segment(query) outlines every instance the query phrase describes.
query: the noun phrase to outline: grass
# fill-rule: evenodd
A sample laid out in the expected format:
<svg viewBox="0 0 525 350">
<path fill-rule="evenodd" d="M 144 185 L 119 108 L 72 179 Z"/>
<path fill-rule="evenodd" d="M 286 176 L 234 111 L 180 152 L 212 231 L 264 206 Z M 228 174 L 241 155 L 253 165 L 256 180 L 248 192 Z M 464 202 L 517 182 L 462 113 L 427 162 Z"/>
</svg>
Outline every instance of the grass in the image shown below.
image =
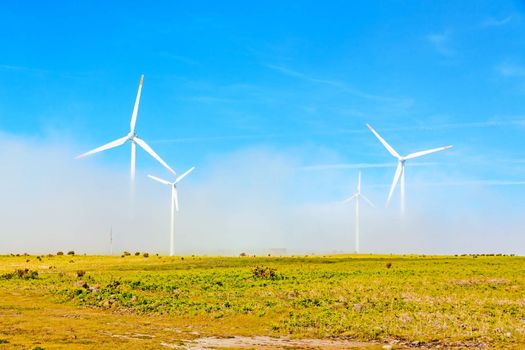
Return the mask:
<svg viewBox="0 0 525 350">
<path fill-rule="evenodd" d="M 140 344 L 140 348 L 157 347 L 161 341 L 175 342 L 202 336 L 263 335 L 302 338 L 347 338 L 364 341 L 397 343 L 401 346 L 425 346 L 511 348 L 525 348 L 525 258 L 504 256 L 477 256 L 473 257 L 344 255 L 320 257 L 189 257 L 127 256 L 123 257 L 71 256 L 0 256 L 0 347 L 26 348 L 87 348 L 123 348 Z"/>
</svg>

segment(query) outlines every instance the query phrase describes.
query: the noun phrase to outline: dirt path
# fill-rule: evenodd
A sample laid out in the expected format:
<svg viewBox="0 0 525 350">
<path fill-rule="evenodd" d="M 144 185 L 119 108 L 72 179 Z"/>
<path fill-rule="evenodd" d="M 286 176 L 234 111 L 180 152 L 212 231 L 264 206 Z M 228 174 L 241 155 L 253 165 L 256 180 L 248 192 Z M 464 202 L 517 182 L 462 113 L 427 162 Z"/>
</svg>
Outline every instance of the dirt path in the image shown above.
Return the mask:
<svg viewBox="0 0 525 350">
<path fill-rule="evenodd" d="M 227 348 L 234 349 L 263 349 L 267 350 L 274 349 L 326 349 L 330 350 L 341 349 L 390 349 L 391 347 L 368 343 L 344 340 L 297 339 L 292 339 L 285 337 L 268 337 L 264 336 L 246 337 L 235 336 L 226 338 L 208 337 L 200 338 L 189 341 L 184 344 L 175 344 L 161 343 L 162 346 L 174 349 L 201 350 L 216 349 L 218 348 L 223 349 Z"/>
</svg>

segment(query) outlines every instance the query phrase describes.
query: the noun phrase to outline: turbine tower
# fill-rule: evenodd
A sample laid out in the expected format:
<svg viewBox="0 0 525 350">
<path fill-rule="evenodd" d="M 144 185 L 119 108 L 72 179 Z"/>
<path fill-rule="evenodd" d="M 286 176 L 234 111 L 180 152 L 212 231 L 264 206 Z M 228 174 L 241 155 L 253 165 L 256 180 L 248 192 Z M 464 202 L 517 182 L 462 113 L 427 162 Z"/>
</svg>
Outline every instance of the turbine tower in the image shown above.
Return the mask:
<svg viewBox="0 0 525 350">
<path fill-rule="evenodd" d="M 394 190 L 398 182 L 400 182 L 400 203 L 401 213 L 404 214 L 405 210 L 405 164 L 406 160 L 413 159 L 421 156 L 440 151 L 452 148 L 451 145 L 418 152 L 411 153 L 405 156 L 402 156 L 396 151 L 373 129 L 371 125 L 367 124 L 367 126 L 389 152 L 393 156 L 397 159 L 397 167 L 389 193 L 386 205 L 388 207 Z"/>
<path fill-rule="evenodd" d="M 360 222 L 360 199 L 364 199 L 370 206 L 375 207 L 373 203 L 365 196 L 361 192 L 361 171 L 359 171 L 358 176 L 357 192 L 353 195 L 347 199 L 342 202 L 344 203 L 348 203 L 355 199 L 355 237 L 355 248 L 356 254 L 360 252 Z"/>
<path fill-rule="evenodd" d="M 82 154 L 76 157 L 76 159 L 82 158 L 90 155 L 123 145 L 127 141 L 131 141 L 131 158 L 130 173 L 132 188 L 134 183 L 135 175 L 136 151 L 136 143 L 144 150 L 164 166 L 168 170 L 173 174 L 176 175 L 175 171 L 168 166 L 146 142 L 138 137 L 135 131 L 136 122 L 144 76 L 142 74 L 140 81 L 137 95 L 130 122 L 130 132 L 125 136 Z"/>
<path fill-rule="evenodd" d="M 157 176 L 148 175 L 150 178 L 163 184 L 170 186 L 172 190 L 171 199 L 171 210 L 170 233 L 170 256 L 174 256 L 174 223 L 175 211 L 179 210 L 178 204 L 178 200 L 177 185 L 182 179 L 195 169 L 195 167 L 192 167 L 184 173 L 177 178 L 174 182 L 170 182 L 166 180 L 156 177 Z"/>
</svg>

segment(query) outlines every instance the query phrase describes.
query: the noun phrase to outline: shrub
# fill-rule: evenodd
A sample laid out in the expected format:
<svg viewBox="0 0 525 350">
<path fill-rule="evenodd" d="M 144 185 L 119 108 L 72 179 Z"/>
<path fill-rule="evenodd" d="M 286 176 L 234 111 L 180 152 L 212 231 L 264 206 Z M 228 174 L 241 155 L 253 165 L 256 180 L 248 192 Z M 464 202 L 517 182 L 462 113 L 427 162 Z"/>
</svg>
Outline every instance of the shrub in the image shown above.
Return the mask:
<svg viewBox="0 0 525 350">
<path fill-rule="evenodd" d="M 248 255 L 244 252 L 241 252 L 240 255 L 242 257 L 244 257 Z"/>
<path fill-rule="evenodd" d="M 386 263 L 386 268 L 390 269 L 392 267 L 392 263 L 391 262 L 387 262 L 389 263 Z"/>
<path fill-rule="evenodd" d="M 66 254 L 71 255 L 75 255 L 75 252 L 73 251 L 68 251 L 68 253 Z"/>
<path fill-rule="evenodd" d="M 259 279 L 270 279 L 274 280 L 280 277 L 277 273 L 275 268 L 268 267 L 262 266 L 257 266 L 251 270 L 254 278 Z"/>
<path fill-rule="evenodd" d="M 65 254 L 61 251 L 59 251 L 55 254 L 58 256 L 64 255 Z"/>
<path fill-rule="evenodd" d="M 149 253 L 145 252 L 143 255 L 143 257 L 147 258 L 148 256 L 149 258 Z"/>
<path fill-rule="evenodd" d="M 83 270 L 78 270 L 76 273 L 77 277 L 82 277 L 84 276 L 86 272 Z"/>
<path fill-rule="evenodd" d="M 5 279 L 11 279 L 16 277 L 16 278 L 28 280 L 29 279 L 34 279 L 38 278 L 38 273 L 37 271 L 33 271 L 26 268 L 27 269 L 18 269 L 16 270 L 12 273 L 5 273 L 7 274 L 0 275 L 0 278 Z"/>
<path fill-rule="evenodd" d="M 131 254 L 129 252 L 125 251 L 123 253 L 124 256 L 130 256 Z"/>
<path fill-rule="evenodd" d="M 133 255 L 138 256 L 140 255 L 140 252 L 134 252 L 136 253 Z"/>
</svg>

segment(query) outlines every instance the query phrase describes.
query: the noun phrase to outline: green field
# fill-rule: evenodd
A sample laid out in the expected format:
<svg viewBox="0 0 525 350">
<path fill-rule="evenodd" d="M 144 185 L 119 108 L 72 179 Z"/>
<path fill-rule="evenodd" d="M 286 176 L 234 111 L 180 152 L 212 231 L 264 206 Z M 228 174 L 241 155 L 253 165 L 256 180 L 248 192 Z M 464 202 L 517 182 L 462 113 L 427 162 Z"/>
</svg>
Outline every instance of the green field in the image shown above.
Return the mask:
<svg viewBox="0 0 525 350">
<path fill-rule="evenodd" d="M 275 337 L 275 344 L 265 348 L 280 348 L 278 341 L 285 339 L 329 339 L 334 343 L 307 343 L 286 347 L 378 348 L 436 347 L 449 348 L 525 348 L 525 258 L 508 256 L 400 256 L 358 255 L 275 257 L 191 257 L 138 256 L 114 257 L 45 255 L 41 256 L 0 256 L 0 349 L 107 349 L 190 348 L 204 339 L 265 336 Z M 219 343 L 213 346 L 224 348 L 235 347 L 227 342 Z"/>
</svg>

